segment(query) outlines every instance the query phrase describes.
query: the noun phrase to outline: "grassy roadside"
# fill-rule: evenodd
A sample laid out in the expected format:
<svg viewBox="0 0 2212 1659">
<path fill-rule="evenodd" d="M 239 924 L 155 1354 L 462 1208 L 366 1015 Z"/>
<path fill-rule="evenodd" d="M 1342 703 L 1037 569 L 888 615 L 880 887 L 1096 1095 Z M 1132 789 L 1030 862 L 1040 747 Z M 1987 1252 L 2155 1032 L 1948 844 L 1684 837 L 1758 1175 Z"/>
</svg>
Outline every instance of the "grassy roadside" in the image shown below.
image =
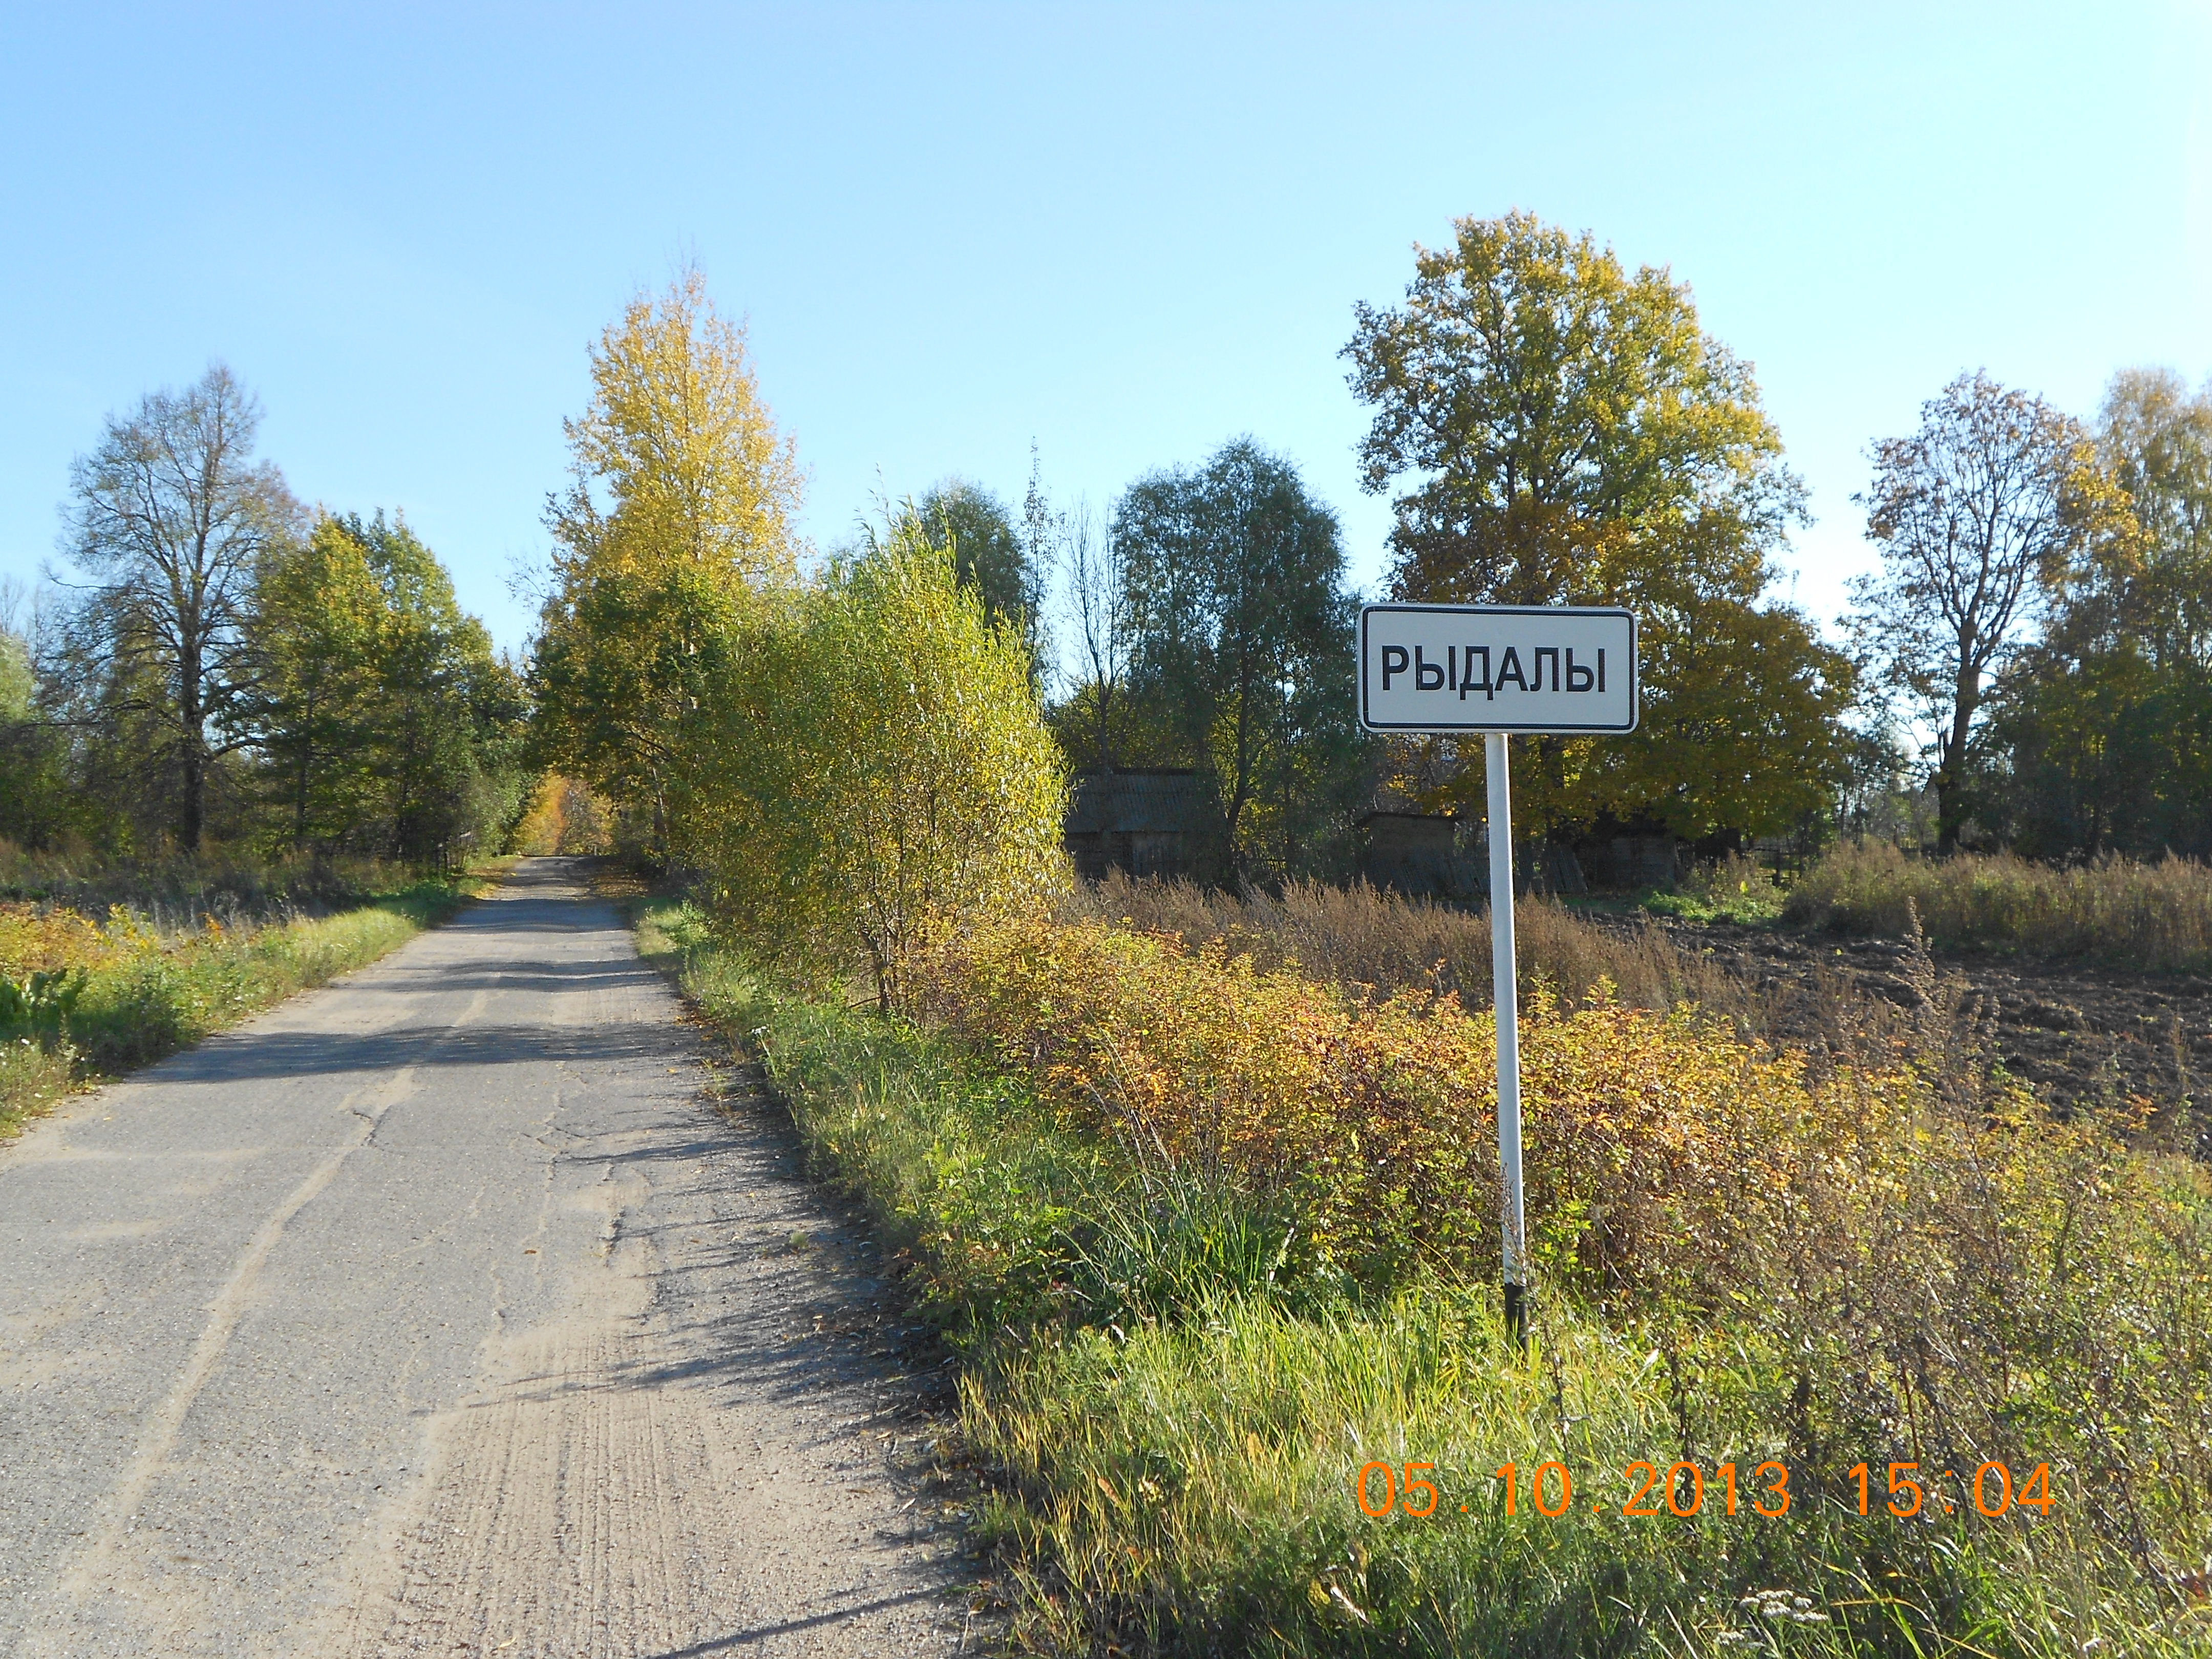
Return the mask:
<svg viewBox="0 0 2212 1659">
<path fill-rule="evenodd" d="M 0 1143 L 11 1139 L 70 1093 L 162 1057 L 242 1021 L 291 995 L 367 964 L 451 915 L 465 902 L 493 886 L 507 866 L 504 861 L 462 877 L 423 878 L 368 897 L 354 909 L 258 926 L 225 926 L 210 918 L 195 929 L 158 932 L 120 909 L 100 924 L 73 912 L 12 911 L 0 917 L 0 964 L 14 996 L 17 1018 L 0 1051 Z"/>
<path fill-rule="evenodd" d="M 2195 1187 L 2172 1196 L 2174 1242 L 2139 1231 L 2163 1199 L 2102 1216 L 2070 1202 L 2065 1232 L 2047 1237 L 2034 1204 L 2080 1186 L 2045 1143 L 1957 1138 L 1959 1157 L 2035 1201 L 2002 1200 L 2015 1240 L 1984 1240 L 1958 1267 L 2004 1273 L 1996 1324 L 1937 1326 L 1916 1287 L 1802 1337 L 1832 1347 L 1808 1372 L 1770 1310 L 1547 1296 L 1530 1358 L 1504 1350 L 1486 1285 L 1431 1265 L 1361 1280 L 1300 1261 L 1281 1210 L 1085 1121 L 1068 1038 L 1110 1025 L 1096 999 L 1164 971 L 1200 992 L 1207 966 L 1146 965 L 1086 989 L 1074 962 L 1040 972 L 1053 1006 L 1015 1022 L 1031 1057 L 851 1010 L 778 994 L 714 943 L 693 912 L 658 902 L 639 914 L 640 947 L 676 973 L 702 1012 L 763 1058 L 819 1170 L 871 1209 L 913 1295 L 960 1360 L 963 1445 L 991 1486 L 972 1518 L 1002 1563 L 1017 1646 L 1048 1652 L 1997 1654 L 2201 1653 L 2212 1647 L 2200 1589 L 2136 1575 L 2110 1542 L 2117 1504 L 2155 1503 L 2199 1478 L 2185 1443 L 2148 1425 L 2186 1403 L 2106 1395 L 2116 1385 L 2194 1387 L 2197 1315 L 2153 1317 L 2145 1296 L 2202 1292 Z M 1920 1346 L 1926 1340 L 2019 1369 L 1985 1378 L 1993 1410 L 1970 1435 L 2009 1434 L 2055 1459 L 2064 1498 L 2045 1516 L 1884 1515 L 1882 1469 L 1960 1427 L 1938 1418 L 1981 1403 Z M 2048 1295 L 2050 1237 L 2114 1275 L 2109 1304 L 2134 1306 L 2142 1322 L 2091 1370 L 2066 1374 L 2030 1326 Z M 1897 1147 L 1869 1147 L 1864 1214 L 1889 1228 L 1902 1192 L 1932 1204 L 1946 1174 L 1942 1120 L 1929 1116 Z M 1692 1515 L 1621 1513 L 1637 1463 L 1695 1463 L 1712 1499 Z M 1176 1059 L 1174 1110 L 1217 1109 L 1233 1092 L 1227 1026 Z M 1352 1483 L 1371 1463 L 1435 1484 L 1438 1514 L 1363 1514 Z M 1863 1391 L 1889 1373 L 1849 1374 L 1855 1352 L 1896 1341 L 1923 1356 L 1900 1421 Z M 1871 1257 L 1805 1284 L 1804 1318 L 1834 1321 L 1831 1293 L 1884 1285 Z M 1532 1472 L 1554 1460 L 1571 1474 L 1576 1497 L 1556 1518 L 1533 1514 Z M 2087 1472 L 2099 1436 L 2145 1468 L 2132 1492 Z M 1161 1053 L 1179 996 L 1150 999 L 1126 1026 Z M 1756 1516 L 1766 1458 L 1792 1463 L 1787 1515 Z M 1845 1468 L 1873 1462 L 1874 1515 L 1858 1516 Z M 2105 1166 L 2084 1190 L 2166 1176 Z M 1518 1466 L 1517 1512 L 1508 1516 L 1494 1469 Z M 987 1015 L 1022 1000 L 997 981 L 977 1004 Z M 2142 1519 L 2170 1547 L 2186 1499 L 2169 1521 Z M 1820 1468 L 1802 1455 L 1806 1433 L 1829 1442 Z M 1725 1512 L 1723 1466 L 1733 1465 L 1738 1512 Z M 1893 1237 L 1929 1273 L 1951 1265 Z M 1291 1012 L 1295 986 L 1259 985 Z"/>
</svg>

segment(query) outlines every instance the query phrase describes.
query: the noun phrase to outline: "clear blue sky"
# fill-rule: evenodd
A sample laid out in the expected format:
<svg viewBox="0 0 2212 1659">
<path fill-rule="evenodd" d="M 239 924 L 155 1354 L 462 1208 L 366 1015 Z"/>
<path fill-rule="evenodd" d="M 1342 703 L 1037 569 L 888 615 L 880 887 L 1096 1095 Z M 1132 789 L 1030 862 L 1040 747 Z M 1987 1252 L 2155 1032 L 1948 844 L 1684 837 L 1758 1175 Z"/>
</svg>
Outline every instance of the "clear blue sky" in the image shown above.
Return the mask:
<svg viewBox="0 0 2212 1659">
<path fill-rule="evenodd" d="M 1355 301 L 1401 295 L 1416 242 L 1443 241 L 1454 216 L 1528 208 L 1692 283 L 1707 328 L 1753 362 L 1820 520 L 1790 551 L 1796 598 L 1826 618 L 1868 556 L 1851 503 L 1869 439 L 1910 428 L 1919 401 L 1972 366 L 2088 414 L 2114 368 L 2146 362 L 2212 373 L 2212 7 L 2191 5 L 1039 6 L 6 8 L 0 30 L 0 575 L 30 576 L 52 552 L 70 457 L 94 441 L 102 414 L 223 358 L 265 403 L 264 447 L 304 497 L 342 509 L 403 508 L 505 643 L 520 643 L 530 618 L 505 591 L 510 559 L 542 555 L 541 503 L 562 477 L 561 420 L 586 398 L 586 346 L 631 292 L 696 256 L 725 309 L 748 316 L 764 392 L 811 470 L 809 532 L 836 541 L 880 490 L 902 495 L 956 471 L 1018 499 L 1034 437 L 1055 493 L 1104 504 L 1129 478 L 1247 432 L 1293 459 L 1342 516 L 1358 577 L 1380 574 L 1388 505 L 1358 491 L 1352 450 L 1364 426 L 1338 360 Z"/>
</svg>

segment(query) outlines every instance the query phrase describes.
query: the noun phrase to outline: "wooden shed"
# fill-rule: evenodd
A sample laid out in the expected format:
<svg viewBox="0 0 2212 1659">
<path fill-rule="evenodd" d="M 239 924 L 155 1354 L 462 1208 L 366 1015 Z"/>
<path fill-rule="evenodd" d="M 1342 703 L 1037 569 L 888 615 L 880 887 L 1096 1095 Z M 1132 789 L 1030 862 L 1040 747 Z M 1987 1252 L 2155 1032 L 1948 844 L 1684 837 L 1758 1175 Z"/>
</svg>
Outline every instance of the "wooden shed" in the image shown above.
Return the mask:
<svg viewBox="0 0 2212 1659">
<path fill-rule="evenodd" d="M 1094 880 L 1117 868 L 1136 877 L 1176 878 L 1194 876 L 1218 813 L 1212 780 L 1207 774 L 1188 769 L 1149 769 L 1082 772 L 1074 777 L 1064 841 L 1079 874 Z"/>
<path fill-rule="evenodd" d="M 1575 851 L 1592 887 L 1623 892 L 1672 888 L 1677 878 L 1678 842 L 1672 835 L 1649 832 L 1587 838 L 1577 843 Z"/>
<path fill-rule="evenodd" d="M 1360 872 L 1371 884 L 1411 896 L 1468 898 L 1486 890 L 1483 871 L 1460 848 L 1458 819 L 1449 815 L 1429 815 L 1377 811 L 1361 817 Z"/>
</svg>

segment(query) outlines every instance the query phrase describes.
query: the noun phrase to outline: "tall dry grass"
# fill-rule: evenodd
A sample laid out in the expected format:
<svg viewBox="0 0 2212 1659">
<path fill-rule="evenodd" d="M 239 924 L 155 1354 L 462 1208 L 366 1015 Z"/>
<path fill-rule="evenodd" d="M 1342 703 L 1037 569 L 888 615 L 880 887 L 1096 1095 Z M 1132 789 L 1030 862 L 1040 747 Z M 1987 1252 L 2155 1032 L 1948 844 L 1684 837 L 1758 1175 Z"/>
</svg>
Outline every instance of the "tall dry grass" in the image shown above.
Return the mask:
<svg viewBox="0 0 2212 1659">
<path fill-rule="evenodd" d="M 1860 886 L 1872 895 L 1850 916 L 1865 931 L 1894 933 L 1912 946 L 1903 969 L 1905 995 L 1883 994 L 1817 959 L 1800 972 L 1778 973 L 1728 945 L 1701 946 L 1647 917 L 1580 914 L 1551 899 L 1521 900 L 1516 911 L 1522 999 L 1548 993 L 1570 1013 L 1611 1000 L 1658 1012 L 1692 1007 L 1729 1022 L 1741 1038 L 1802 1055 L 1816 1083 L 1837 1067 L 1887 1067 L 1906 1051 L 1942 1058 L 1934 1068 L 1948 1092 L 1984 1091 L 2001 1058 L 1991 1006 L 1959 973 L 1936 970 L 1925 947 L 1939 929 L 1913 930 L 1911 880 L 1884 885 L 1892 873 L 1942 870 L 1895 857 L 1839 851 L 1811 878 L 1844 886 L 1850 871 L 1866 866 Z M 1082 884 L 1062 902 L 1061 921 L 1097 921 L 1219 950 L 1266 974 L 1289 968 L 1374 1002 L 1409 989 L 1457 995 L 1467 1008 L 1480 1009 L 1492 999 L 1488 914 L 1358 885 L 1291 884 L 1280 896 L 1237 896 L 1115 872 L 1101 882 Z M 1967 860 L 2030 871 L 2029 879 L 2060 875 L 2008 860 Z M 2154 957 L 2147 965 L 2188 965 L 2185 959 Z"/>
<path fill-rule="evenodd" d="M 2063 870 L 2033 863 L 2007 854 L 1914 859 L 1884 842 L 1837 847 L 1804 874 L 1787 896 L 1782 920 L 1793 926 L 1900 937 L 1910 932 L 1913 909 L 1930 938 L 1943 945 L 2013 949 L 2048 955 L 2080 955 L 2154 971 L 2212 968 L 2212 867 L 2174 856 L 2154 864 L 2114 859 Z"/>
<path fill-rule="evenodd" d="M 324 858 L 301 854 L 270 860 L 237 847 L 210 847 L 201 854 L 117 857 L 88 851 L 27 851 L 0 839 L 0 904 L 104 917 L 119 905 L 150 930 L 163 933 L 197 928 L 210 919 L 228 929 L 250 928 L 353 909 L 377 895 L 403 889 L 416 878 L 416 872 L 404 865 L 363 857 Z"/>
<path fill-rule="evenodd" d="M 1293 965 L 1309 977 L 1364 990 L 1381 999 L 1410 988 L 1457 995 L 1470 1006 L 1489 1000 L 1492 985 L 1489 915 L 1375 888 L 1363 882 L 1346 887 L 1292 881 L 1279 896 L 1256 892 L 1243 897 L 1179 881 L 1138 880 L 1116 871 L 1100 882 L 1079 885 L 1060 907 L 1064 921 L 1094 921 L 1178 938 L 1192 948 L 1218 943 L 1230 957 L 1248 957 L 1263 974 Z M 1689 1002 L 1734 1016 L 1744 1011 L 1742 985 L 1709 958 L 1679 949 L 1656 924 L 1625 917 L 1603 925 L 1583 919 L 1554 900 L 1532 897 L 1516 903 L 1517 964 L 1523 992 L 1546 987 L 1570 1009 L 1588 1006 L 1601 982 L 1611 983 L 1613 999 L 1645 1009 L 1667 1010 Z"/>
</svg>

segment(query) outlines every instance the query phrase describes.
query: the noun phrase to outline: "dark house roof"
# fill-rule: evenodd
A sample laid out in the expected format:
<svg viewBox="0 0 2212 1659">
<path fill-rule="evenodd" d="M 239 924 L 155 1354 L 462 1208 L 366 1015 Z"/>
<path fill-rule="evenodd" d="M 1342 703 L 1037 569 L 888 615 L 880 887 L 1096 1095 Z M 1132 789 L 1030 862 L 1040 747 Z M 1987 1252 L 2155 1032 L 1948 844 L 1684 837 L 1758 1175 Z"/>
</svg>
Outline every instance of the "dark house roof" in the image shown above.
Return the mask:
<svg viewBox="0 0 2212 1659">
<path fill-rule="evenodd" d="M 1075 776 L 1066 828 L 1067 835 L 1194 832 L 1207 825 L 1213 811 L 1213 788 L 1210 776 L 1188 768 L 1083 772 Z"/>
</svg>

